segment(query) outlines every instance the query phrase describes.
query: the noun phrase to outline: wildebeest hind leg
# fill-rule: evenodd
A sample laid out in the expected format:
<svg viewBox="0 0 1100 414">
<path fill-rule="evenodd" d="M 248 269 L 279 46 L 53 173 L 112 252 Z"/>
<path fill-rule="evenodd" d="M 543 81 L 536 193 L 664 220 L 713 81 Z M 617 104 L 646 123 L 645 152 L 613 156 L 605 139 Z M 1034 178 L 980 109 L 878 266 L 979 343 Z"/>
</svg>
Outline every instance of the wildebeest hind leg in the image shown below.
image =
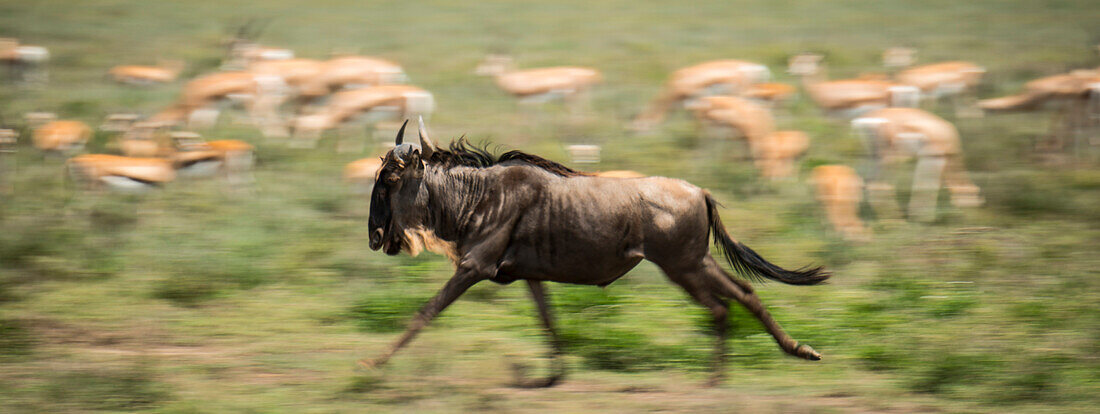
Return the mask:
<svg viewBox="0 0 1100 414">
<path fill-rule="evenodd" d="M 549 377 L 538 379 L 530 379 L 524 378 L 523 373 L 520 367 L 516 367 L 516 385 L 525 388 L 537 388 L 553 386 L 565 376 L 565 366 L 562 357 L 561 344 L 553 324 L 553 318 L 549 306 L 547 296 L 541 281 L 527 280 L 531 295 L 536 304 L 542 324 L 546 330 L 551 348 L 551 368 L 552 372 Z"/>
<path fill-rule="evenodd" d="M 359 365 L 365 368 L 375 368 L 384 364 L 399 350 L 410 342 L 423 327 L 427 326 L 430 321 L 472 286 L 485 278 L 479 273 L 460 267 L 456 273 L 445 285 L 442 290 L 425 305 L 414 318 L 400 338 L 392 344 L 389 350 L 379 357 L 373 360 L 363 359 L 358 361 Z"/>
<path fill-rule="evenodd" d="M 791 355 L 810 360 L 821 360 L 821 355 L 808 345 L 800 344 L 784 332 L 780 326 L 771 316 L 755 293 L 746 290 L 733 281 L 730 275 L 715 262 L 713 258 L 708 255 L 706 259 L 706 270 L 707 284 L 710 284 L 718 295 L 736 300 L 756 317 L 762 323 L 766 330 L 776 341 L 782 350 Z"/>
<path fill-rule="evenodd" d="M 711 378 L 708 382 L 708 386 L 717 386 L 723 379 L 726 351 L 726 341 L 728 302 L 707 288 L 707 283 L 702 283 L 705 277 L 705 271 L 687 272 L 672 272 L 665 270 L 671 281 L 682 287 L 694 300 L 709 309 L 712 314 L 716 338 Z"/>
</svg>

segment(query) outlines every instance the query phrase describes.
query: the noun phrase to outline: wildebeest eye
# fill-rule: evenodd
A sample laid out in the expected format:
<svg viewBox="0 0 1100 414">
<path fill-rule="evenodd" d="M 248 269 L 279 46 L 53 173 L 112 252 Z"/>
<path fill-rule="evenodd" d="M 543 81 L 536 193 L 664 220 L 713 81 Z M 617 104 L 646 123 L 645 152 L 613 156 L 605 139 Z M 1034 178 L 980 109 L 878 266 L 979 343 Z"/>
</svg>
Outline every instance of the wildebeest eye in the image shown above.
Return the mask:
<svg viewBox="0 0 1100 414">
<path fill-rule="evenodd" d="M 385 181 L 390 184 L 394 184 L 398 182 L 400 178 L 400 176 L 396 174 L 390 174 L 386 175 Z"/>
</svg>

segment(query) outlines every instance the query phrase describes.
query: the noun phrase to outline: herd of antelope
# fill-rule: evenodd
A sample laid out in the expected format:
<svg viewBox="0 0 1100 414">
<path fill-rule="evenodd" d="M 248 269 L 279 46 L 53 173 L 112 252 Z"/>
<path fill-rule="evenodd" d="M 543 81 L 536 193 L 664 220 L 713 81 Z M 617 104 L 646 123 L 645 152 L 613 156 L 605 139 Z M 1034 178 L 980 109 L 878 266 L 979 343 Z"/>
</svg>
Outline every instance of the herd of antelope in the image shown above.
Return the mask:
<svg viewBox="0 0 1100 414">
<path fill-rule="evenodd" d="M 292 50 L 260 46 L 244 27 L 227 44 L 227 54 L 219 71 L 192 78 L 182 86 L 175 101 L 149 117 L 121 113 L 108 116 L 99 129 L 113 135 L 115 154 L 80 154 L 95 131 L 83 122 L 57 119 L 52 113 L 28 113 L 24 117 L 35 147 L 42 152 L 70 157 L 66 164 L 70 176 L 86 188 L 126 191 L 146 190 L 181 176 L 222 174 L 234 187 L 248 183 L 254 147 L 237 140 L 204 140 L 195 131 L 212 129 L 225 109 L 236 108 L 266 137 L 286 139 L 288 147 L 313 148 L 326 130 L 339 136 L 338 150 L 362 151 L 361 132 L 406 119 L 429 116 L 436 109 L 433 94 L 410 83 L 401 64 L 372 56 L 340 55 L 324 60 L 297 57 Z M 933 220 L 940 186 L 947 188 L 953 206 L 977 206 L 983 203 L 979 188 L 969 180 L 963 161 L 959 132 L 952 123 L 920 106 L 947 101 L 957 117 L 981 116 L 984 111 L 1023 111 L 1055 106 L 1050 136 L 1041 142 L 1044 149 L 1061 149 L 1068 136 L 1100 119 L 1100 69 L 1079 70 L 1029 81 L 1019 95 L 977 101 L 976 90 L 987 71 L 972 62 L 954 61 L 914 66 L 914 50 L 894 47 L 883 54 L 883 66 L 893 74 L 870 74 L 848 79 L 829 79 L 823 55 L 801 54 L 789 58 L 787 72 L 801 79 L 801 92 L 828 117 L 849 121 L 854 134 L 863 140 L 870 160 L 862 174 L 845 165 L 822 165 L 812 169 L 812 182 L 828 222 L 844 238 L 866 241 L 871 234 L 857 213 L 866 193 L 872 208 L 897 209 L 891 178 L 884 175 L 887 166 L 902 160 L 916 160 L 907 217 L 917 221 Z M 775 113 L 800 92 L 798 87 L 772 81 L 768 66 L 743 60 L 715 60 L 675 70 L 657 95 L 630 123 L 629 130 L 642 133 L 656 128 L 678 108 L 693 116 L 702 132 L 744 140 L 758 173 L 766 179 L 781 179 L 796 174 L 795 161 L 810 148 L 811 137 L 803 131 L 779 129 Z M 557 100 L 574 114 L 590 109 L 590 92 L 604 81 L 599 69 L 573 66 L 518 69 L 510 56 L 489 55 L 473 73 L 493 77 L 497 86 L 526 107 Z M 49 53 L 44 47 L 22 45 L 15 39 L 0 39 L 0 57 L 15 82 L 45 82 Z M 166 60 L 155 66 L 121 65 L 106 71 L 109 79 L 121 84 L 143 86 L 174 83 L 186 68 L 185 62 Z M 362 194 L 368 194 L 380 163 L 376 156 L 347 164 L 343 177 Z M 574 162 L 598 162 L 599 146 L 574 146 Z M 0 129 L 0 156 L 14 150 L 17 136 L 14 130 Z M 631 171 L 608 171 L 596 174 L 627 179 L 644 175 Z"/>
</svg>

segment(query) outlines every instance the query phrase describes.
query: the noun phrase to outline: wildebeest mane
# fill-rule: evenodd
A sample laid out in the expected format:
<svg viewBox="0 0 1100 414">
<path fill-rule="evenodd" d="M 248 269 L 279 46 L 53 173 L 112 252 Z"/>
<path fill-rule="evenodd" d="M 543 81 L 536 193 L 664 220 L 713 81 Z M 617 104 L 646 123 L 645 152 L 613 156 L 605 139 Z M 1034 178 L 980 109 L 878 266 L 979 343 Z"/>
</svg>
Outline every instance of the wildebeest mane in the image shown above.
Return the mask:
<svg viewBox="0 0 1100 414">
<path fill-rule="evenodd" d="M 463 166 L 477 168 L 485 168 L 511 161 L 517 161 L 534 166 L 563 177 L 578 176 L 586 176 L 591 174 L 571 169 L 561 164 L 535 155 L 516 150 L 509 151 L 495 156 L 486 143 L 480 146 L 471 144 L 463 137 L 451 142 L 447 150 L 441 148 L 434 151 L 429 162 L 448 168 Z"/>
</svg>

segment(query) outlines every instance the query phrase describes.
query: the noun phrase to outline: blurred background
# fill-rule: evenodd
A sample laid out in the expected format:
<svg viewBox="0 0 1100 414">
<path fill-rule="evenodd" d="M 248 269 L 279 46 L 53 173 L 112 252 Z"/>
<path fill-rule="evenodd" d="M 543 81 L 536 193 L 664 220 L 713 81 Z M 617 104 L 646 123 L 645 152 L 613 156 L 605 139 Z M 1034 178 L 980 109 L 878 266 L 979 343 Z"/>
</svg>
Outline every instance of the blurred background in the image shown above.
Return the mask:
<svg viewBox="0 0 1100 414">
<path fill-rule="evenodd" d="M 455 2 L 349 1 L 183 2 L 0 0 L 0 129 L 0 214 L 0 412 L 158 411 L 163 412 L 745 411 L 759 412 L 1091 412 L 1100 401 L 1100 169 L 1097 82 L 1100 6 L 1092 1 L 625 1 Z M 789 334 L 825 355 L 817 364 L 785 356 L 747 311 L 732 307 L 727 380 L 720 388 L 704 388 L 712 344 L 708 314 L 647 262 L 610 287 L 549 286 L 571 370 L 565 384 L 544 391 L 510 388 L 511 363 L 544 367 L 546 344 L 525 287 L 486 283 L 473 287 L 380 372 L 357 372 L 353 361 L 380 353 L 451 274 L 451 264 L 439 254 L 390 257 L 367 249 L 366 215 L 373 161 L 392 139 L 396 119 L 425 114 L 437 143 L 460 137 L 537 154 L 579 169 L 678 177 L 714 192 L 730 233 L 782 267 L 823 264 L 835 274 L 828 285 L 805 287 L 765 284 L 757 292 Z M 730 59 L 742 62 L 712 70 L 692 66 Z M 576 70 L 522 71 L 565 66 Z"/>
</svg>

